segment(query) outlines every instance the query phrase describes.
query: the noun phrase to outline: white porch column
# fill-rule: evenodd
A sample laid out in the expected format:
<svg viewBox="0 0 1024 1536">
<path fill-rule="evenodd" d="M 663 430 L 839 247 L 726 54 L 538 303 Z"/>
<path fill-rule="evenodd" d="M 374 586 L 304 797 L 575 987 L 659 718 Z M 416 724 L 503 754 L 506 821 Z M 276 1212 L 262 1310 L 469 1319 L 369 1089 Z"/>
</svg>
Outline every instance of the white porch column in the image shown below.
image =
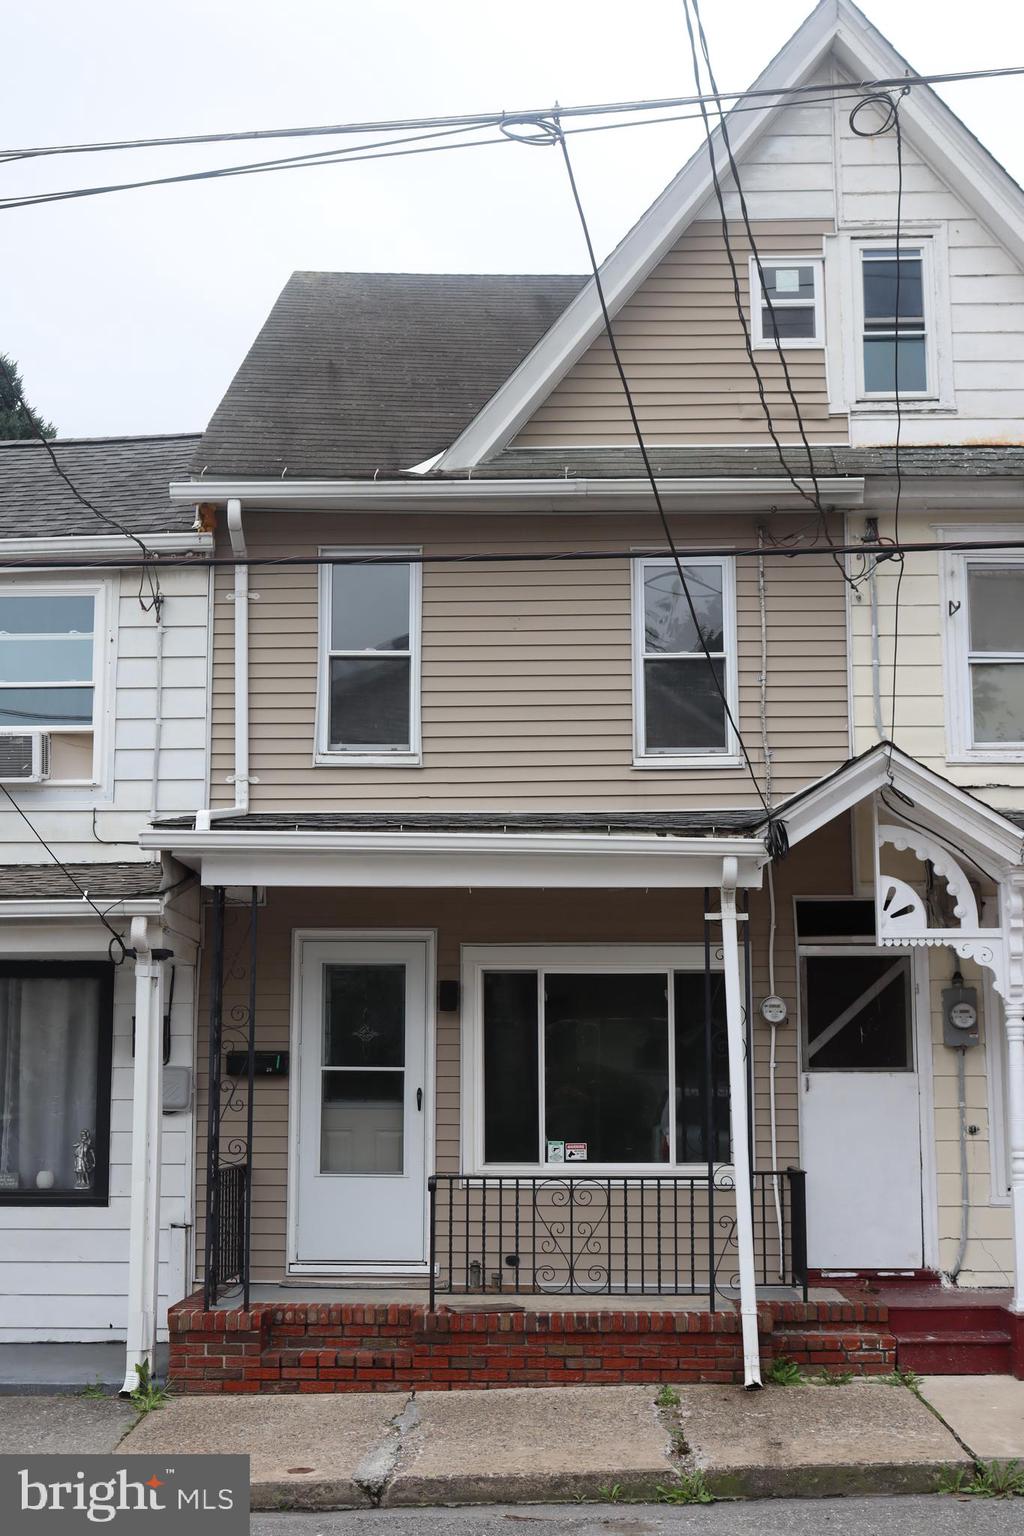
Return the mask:
<svg viewBox="0 0 1024 1536">
<path fill-rule="evenodd" d="M 1010 1150 L 1010 1169 L 1014 1254 L 1014 1287 L 1012 1310 L 1024 1314 L 1024 1000 L 1015 1002 L 1007 1005 L 1004 1016 L 1007 1039 L 1007 1090 Z"/>
<path fill-rule="evenodd" d="M 152 1372 L 157 1323 L 160 1210 L 160 1150 L 162 1095 L 162 1049 L 164 994 L 164 964 L 153 957 L 152 950 L 159 947 L 159 932 L 152 929 L 147 918 L 132 919 L 131 945 L 135 952 L 135 1046 L 133 1080 L 127 1340 L 123 1392 L 130 1392 L 138 1385 L 137 1366 L 146 1366 Z"/>
<path fill-rule="evenodd" d="M 737 859 L 728 856 L 723 862 L 721 893 L 721 914 L 728 1050 L 732 1155 L 735 1182 L 736 1224 L 745 1385 L 749 1389 L 761 1386 L 756 1301 L 755 1265 L 751 1192 L 751 1165 L 748 1133 L 747 1090 L 743 1010 L 740 981 L 741 965 L 738 941 L 736 897 Z"/>
</svg>

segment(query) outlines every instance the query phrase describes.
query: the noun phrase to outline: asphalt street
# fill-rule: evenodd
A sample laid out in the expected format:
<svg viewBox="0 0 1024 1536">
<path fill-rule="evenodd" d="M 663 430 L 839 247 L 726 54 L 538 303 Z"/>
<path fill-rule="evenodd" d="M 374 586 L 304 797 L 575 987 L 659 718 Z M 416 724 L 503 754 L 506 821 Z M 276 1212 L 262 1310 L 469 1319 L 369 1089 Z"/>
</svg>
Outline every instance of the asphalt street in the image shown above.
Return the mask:
<svg viewBox="0 0 1024 1536">
<path fill-rule="evenodd" d="M 755 1501 L 680 1508 L 652 1505 L 539 1506 L 374 1510 L 311 1514 L 255 1514 L 251 1521 L 251 1536 L 678 1536 L 830 1536 L 1012 1536 L 1024 1531 L 1024 1503 L 1020 1500 L 906 1496 L 852 1499 Z"/>
</svg>

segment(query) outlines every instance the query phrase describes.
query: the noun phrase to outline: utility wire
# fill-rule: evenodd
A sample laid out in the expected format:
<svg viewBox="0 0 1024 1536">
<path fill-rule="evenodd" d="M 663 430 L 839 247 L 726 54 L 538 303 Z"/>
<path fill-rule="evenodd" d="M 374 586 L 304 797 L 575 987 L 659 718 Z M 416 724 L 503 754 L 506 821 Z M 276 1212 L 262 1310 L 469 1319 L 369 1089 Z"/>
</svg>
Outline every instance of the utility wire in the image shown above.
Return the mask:
<svg viewBox="0 0 1024 1536">
<path fill-rule="evenodd" d="M 384 554 L 307 554 L 280 556 L 161 555 L 161 569 L 231 569 L 238 566 L 267 569 L 375 565 L 563 564 L 627 560 L 639 558 L 671 558 L 671 549 L 644 548 L 641 552 L 635 545 L 629 548 L 501 551 L 484 551 Z M 704 544 L 685 546 L 675 545 L 682 558 L 772 558 L 788 561 L 810 558 L 820 559 L 825 552 L 820 545 L 724 545 Z M 0 570 L 143 570 L 142 563 L 115 556 L 78 559 L 68 556 L 45 558 L 32 555 L 19 558 L 5 557 L 0 539 Z M 1024 550 L 1024 538 L 992 540 L 908 541 L 897 546 L 889 540 L 886 544 L 886 554 L 903 554 Z M 866 547 L 862 541 L 834 545 L 836 553 L 864 556 Z"/>
<path fill-rule="evenodd" d="M 561 151 L 571 191 L 584 239 L 602 314 L 605 332 L 624 395 L 630 419 L 662 527 L 676 570 L 700 647 L 706 659 L 710 675 L 722 703 L 726 719 L 739 746 L 755 790 L 767 816 L 766 845 L 773 856 L 783 857 L 788 845 L 784 826 L 776 820 L 759 782 L 747 747 L 730 705 L 704 633 L 671 529 L 643 434 L 633 396 L 617 344 L 587 219 L 575 178 L 567 142 L 556 119 L 550 126 L 551 142 L 557 142 Z"/>
<path fill-rule="evenodd" d="M 112 963 L 121 964 L 128 953 L 122 937 L 108 921 L 104 913 L 89 896 L 87 891 L 75 877 L 42 835 L 5 785 L 0 781 L 0 788 L 14 810 L 25 823 L 32 835 L 43 847 L 68 880 L 78 891 L 82 898 L 92 910 L 111 936 L 108 946 L 108 953 Z M 115 945 L 119 951 L 118 957 L 115 961 Z"/>
<path fill-rule="evenodd" d="M 767 87 L 692 95 L 567 106 L 553 104 L 545 107 L 441 116 L 260 129 L 23 147 L 0 150 L 0 161 L 63 155 L 301 137 L 323 137 L 370 133 L 401 132 L 451 127 L 468 129 L 501 125 L 508 122 L 549 122 L 555 117 L 570 118 L 651 111 L 752 98 L 785 98 L 798 95 L 827 95 L 837 89 L 835 84 L 823 83 L 784 87 Z M 926 74 L 909 74 L 895 78 L 844 82 L 842 88 L 859 95 L 915 84 L 941 84 L 1024 75 L 1024 65 Z"/>
<path fill-rule="evenodd" d="M 769 432 L 781 464 L 794 485 L 815 508 L 821 532 L 831 547 L 833 541 L 815 470 L 812 451 L 786 356 L 786 352 L 754 234 L 736 160 L 733 153 L 727 120 L 719 99 L 719 128 L 739 202 L 742 221 L 755 266 L 763 302 L 767 308 L 778 359 L 806 458 L 814 494 L 800 487 L 784 453 L 768 401 L 763 377 L 754 355 L 750 326 L 742 297 L 736 259 L 733 251 L 723 191 L 717 168 L 713 133 L 707 108 L 702 101 L 701 108 L 714 191 L 719 210 L 722 235 L 731 274 L 734 302 L 743 335 L 747 358 L 756 381 L 759 399 Z M 694 30 L 695 21 L 710 84 L 717 97 L 717 87 L 699 7 L 699 0 L 692 0 L 693 13 L 691 18 L 690 0 L 684 0 L 684 12 L 696 89 L 701 90 L 700 67 Z M 848 572 L 834 551 L 831 558 L 845 581 L 849 581 Z"/>
<path fill-rule="evenodd" d="M 142 553 L 144 560 L 140 576 L 139 601 L 144 612 L 153 611 L 158 621 L 163 600 L 158 577 L 154 577 L 151 561 L 155 558 L 153 553 L 138 536 L 124 525 L 95 506 L 76 485 L 60 463 L 39 418 L 27 403 L 2 355 L 0 355 L 0 370 L 3 374 L 10 394 L 47 453 L 53 467 L 78 502 L 102 522 L 135 544 Z M 143 581 L 148 579 L 151 597 L 148 603 L 142 597 Z"/>
</svg>

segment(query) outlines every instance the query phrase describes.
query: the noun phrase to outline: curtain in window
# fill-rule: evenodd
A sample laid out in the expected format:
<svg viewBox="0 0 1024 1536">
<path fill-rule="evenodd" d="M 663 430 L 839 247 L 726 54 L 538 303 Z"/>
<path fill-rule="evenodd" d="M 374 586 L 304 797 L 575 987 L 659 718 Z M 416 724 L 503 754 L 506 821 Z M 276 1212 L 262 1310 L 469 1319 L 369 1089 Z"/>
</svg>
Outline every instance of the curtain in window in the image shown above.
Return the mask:
<svg viewBox="0 0 1024 1536">
<path fill-rule="evenodd" d="M 95 1141 L 97 1074 L 100 1015 L 100 983 L 93 977 L 56 978 L 0 976 L 0 1173 L 2 1186 L 27 1191 L 37 1189 L 73 1190 L 75 1186 L 74 1146 L 85 1129 Z"/>
</svg>

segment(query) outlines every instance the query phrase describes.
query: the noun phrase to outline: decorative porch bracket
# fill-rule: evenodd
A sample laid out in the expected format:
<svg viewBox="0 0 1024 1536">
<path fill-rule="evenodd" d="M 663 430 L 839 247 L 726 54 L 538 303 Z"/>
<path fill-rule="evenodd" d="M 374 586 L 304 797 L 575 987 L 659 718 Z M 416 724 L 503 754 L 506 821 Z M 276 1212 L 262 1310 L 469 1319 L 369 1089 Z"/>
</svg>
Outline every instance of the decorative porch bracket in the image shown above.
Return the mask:
<svg viewBox="0 0 1024 1536">
<path fill-rule="evenodd" d="M 875 808 L 876 932 L 881 947 L 950 947 L 960 959 L 970 959 L 991 973 L 993 988 L 1003 1001 L 1007 1046 L 1008 1105 L 1015 1274 L 1013 1310 L 1024 1314 L 1024 866 L 1004 867 L 998 881 L 999 927 L 981 927 L 977 904 L 966 872 L 946 846 L 919 829 L 878 821 Z M 887 845 L 912 853 L 921 863 L 930 862 L 936 875 L 943 879 L 953 900 L 956 926 L 933 928 L 920 896 L 907 882 L 881 872 L 881 848 Z"/>
</svg>

